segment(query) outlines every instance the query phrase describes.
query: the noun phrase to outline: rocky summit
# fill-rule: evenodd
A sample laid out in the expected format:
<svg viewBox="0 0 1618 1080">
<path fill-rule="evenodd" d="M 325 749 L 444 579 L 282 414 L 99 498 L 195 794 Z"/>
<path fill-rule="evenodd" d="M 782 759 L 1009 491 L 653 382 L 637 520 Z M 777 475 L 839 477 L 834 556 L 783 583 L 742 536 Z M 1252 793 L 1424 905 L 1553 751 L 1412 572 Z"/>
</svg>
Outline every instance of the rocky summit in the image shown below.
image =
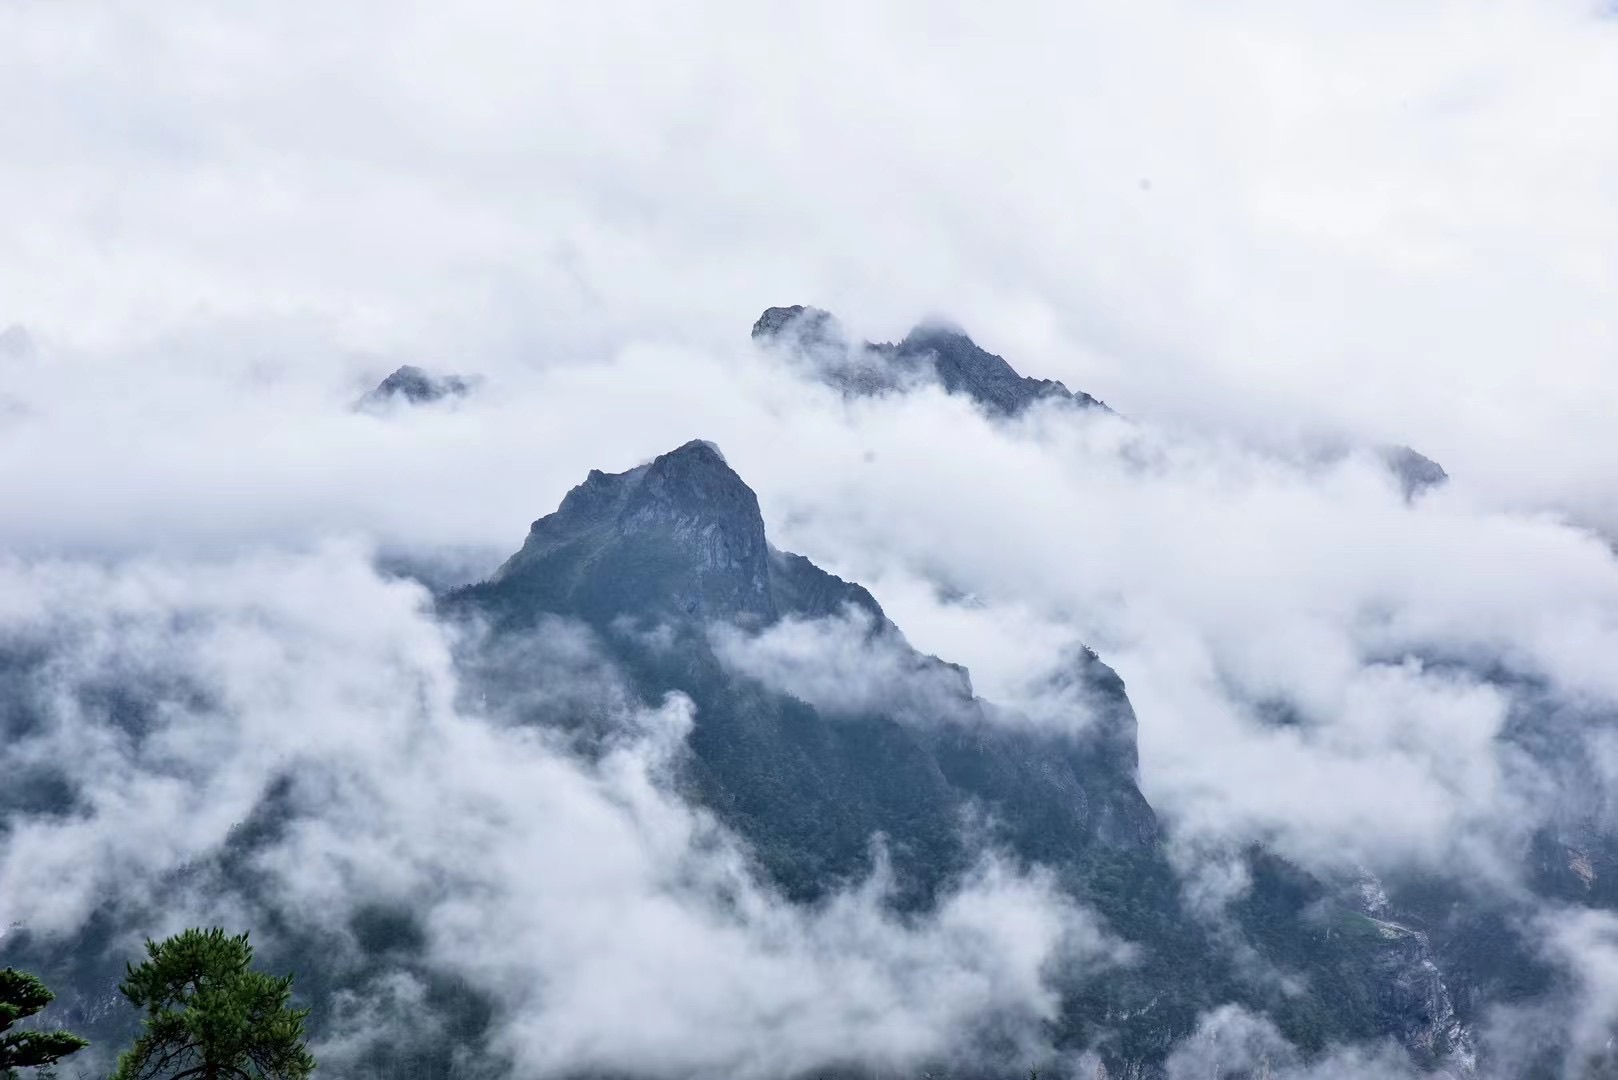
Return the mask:
<svg viewBox="0 0 1618 1080">
<path fill-rule="evenodd" d="M 491 585 L 519 594 L 533 608 L 601 620 L 620 615 L 717 617 L 771 619 L 779 613 L 769 582 L 771 561 L 756 495 L 728 466 L 714 445 L 694 440 L 635 469 L 617 475 L 594 471 L 565 497 L 557 511 L 534 522 L 522 548 L 498 570 Z"/>
</svg>

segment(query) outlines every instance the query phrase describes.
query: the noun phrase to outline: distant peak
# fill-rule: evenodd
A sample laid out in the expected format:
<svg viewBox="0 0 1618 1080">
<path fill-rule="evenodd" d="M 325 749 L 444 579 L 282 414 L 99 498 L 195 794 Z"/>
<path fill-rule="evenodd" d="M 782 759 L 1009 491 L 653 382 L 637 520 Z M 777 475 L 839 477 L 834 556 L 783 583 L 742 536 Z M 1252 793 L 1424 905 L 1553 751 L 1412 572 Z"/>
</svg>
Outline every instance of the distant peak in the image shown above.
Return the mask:
<svg viewBox="0 0 1618 1080">
<path fill-rule="evenodd" d="M 1059 381 L 1024 377 L 1002 357 L 981 347 L 959 325 L 934 317 L 919 323 L 894 349 L 895 356 L 901 361 L 930 360 L 938 380 L 948 392 L 965 394 L 994 415 L 1015 416 L 1037 402 L 1054 400 L 1110 412 L 1105 405 L 1088 394 L 1071 391 Z"/>
<path fill-rule="evenodd" d="M 717 444 L 709 440 L 694 439 L 623 472 L 611 474 L 592 468 L 584 480 L 564 498 L 561 510 L 573 512 L 584 511 L 593 512 L 610 504 L 623 508 L 617 502 L 639 491 L 641 499 L 649 495 L 663 502 L 683 503 L 699 490 L 717 487 L 746 493 L 742 501 L 755 500 L 751 491 L 730 466 Z"/>
<path fill-rule="evenodd" d="M 762 531 L 763 525 L 755 494 L 729 464 L 714 442 L 699 439 L 690 441 L 656 458 L 646 466 L 630 502 L 635 505 L 658 504 L 698 518 L 745 522 L 745 528 Z"/>
<path fill-rule="evenodd" d="M 802 305 L 773 306 L 766 309 L 754 323 L 751 333 L 752 338 L 771 337 L 775 336 L 803 315 L 806 310 L 818 311 L 818 309 L 809 309 Z"/>
<path fill-rule="evenodd" d="M 1110 412 L 1104 404 L 1087 394 L 1070 391 L 1061 382 L 1023 377 L 1003 358 L 980 347 L 961 327 L 945 317 L 932 316 L 917 324 L 898 344 L 851 343 L 832 313 L 813 307 L 795 305 L 769 308 L 754 322 L 751 336 L 755 341 L 785 345 L 811 364 L 818 378 L 853 397 L 871 396 L 906 390 L 920 382 L 937 382 L 948 392 L 965 395 L 996 416 L 1014 416 L 1038 401 L 1057 400 Z"/>
<path fill-rule="evenodd" d="M 1450 478 L 1448 473 L 1439 463 L 1408 446 L 1402 445 L 1390 445 L 1378 449 L 1382 460 L 1399 481 L 1406 499 L 1412 499 L 1426 490 L 1445 484 Z"/>
<path fill-rule="evenodd" d="M 456 374 L 437 375 L 415 365 L 406 364 L 399 367 L 385 378 L 358 403 L 360 407 L 377 408 L 400 400 L 413 405 L 430 403 L 449 398 L 464 397 L 472 388 L 472 379 Z"/>
<path fill-rule="evenodd" d="M 752 338 L 776 336 L 785 329 L 807 316 L 809 321 L 831 318 L 830 313 L 820 309 L 798 304 L 787 306 L 773 306 L 766 309 L 754 323 L 751 333 Z"/>
<path fill-rule="evenodd" d="M 814 307 L 802 305 L 767 308 L 753 325 L 751 336 L 753 340 L 762 342 L 785 341 L 806 349 L 826 348 L 846 349 L 850 346 L 841 324 L 830 312 Z"/>
</svg>

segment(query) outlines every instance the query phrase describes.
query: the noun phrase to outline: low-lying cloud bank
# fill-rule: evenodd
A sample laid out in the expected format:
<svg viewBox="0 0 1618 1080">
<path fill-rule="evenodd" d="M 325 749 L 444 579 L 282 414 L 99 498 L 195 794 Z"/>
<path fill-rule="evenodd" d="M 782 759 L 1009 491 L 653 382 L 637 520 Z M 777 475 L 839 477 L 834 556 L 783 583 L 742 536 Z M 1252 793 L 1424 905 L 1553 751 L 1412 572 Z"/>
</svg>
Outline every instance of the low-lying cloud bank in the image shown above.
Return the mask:
<svg viewBox="0 0 1618 1080">
<path fill-rule="evenodd" d="M 212 918 L 256 925 L 255 912 L 282 911 L 297 931 L 348 935 L 358 909 L 403 911 L 420 926 L 428 968 L 456 976 L 495 1003 L 490 1050 L 524 1076 L 600 1070 L 659 1076 L 777 1077 L 839 1062 L 891 1067 L 970 1052 L 986 1031 L 1036 1059 L 1058 999 L 1051 978 L 1078 979 L 1128 961 L 1127 950 L 1038 876 L 1010 868 L 990 854 L 928 917 L 902 917 L 887 909 L 882 875 L 810 909 L 791 906 L 758 881 L 737 841 L 672 791 L 669 776 L 692 718 L 678 696 L 651 710 L 619 711 L 605 751 L 589 760 L 571 755 L 554 733 L 463 710 L 449 633 L 431 619 L 420 588 L 376 576 L 362 547 L 339 545 L 218 562 L 22 563 L 0 564 L 0 640 L 7 662 L 8 736 L 0 746 L 0 773 L 50 785 L 64 797 L 53 813 L 8 812 L 0 841 L 0 922 L 70 939 L 102 904 L 153 912 L 152 934 Z M 376 979 L 324 1048 L 332 1067 L 390 1035 L 389 1010 L 409 1014 L 422 991 L 407 969 Z M 262 820 L 269 805 L 276 826 L 245 850 L 253 893 L 205 882 L 244 821 Z M 576 638 L 554 647 L 549 686 L 588 675 L 601 662 Z"/>
<path fill-rule="evenodd" d="M 365 550 L 444 584 L 486 573 L 589 468 L 621 469 L 696 437 L 712 438 L 759 494 L 773 542 L 870 587 L 917 648 L 969 666 L 977 692 L 1045 723 L 1075 715 L 1041 683 L 1083 641 L 1121 673 L 1140 719 L 1141 780 L 1210 911 L 1244 887 L 1227 855 L 1259 840 L 1321 874 L 1410 868 L 1520 899 L 1520 845 L 1547 822 L 1572 845 L 1618 821 L 1618 498 L 1613 494 L 1618 188 L 1618 22 L 1608 4 L 1570 0 L 1300 5 L 1283 0 L 1009 3 L 941 14 L 936 4 L 834 0 L 790 11 L 740 0 L 416 7 L 351 5 L 0 4 L 0 99 L 31 106 L 0 110 L 0 251 L 0 551 L 0 630 L 21 652 L 0 717 L 52 719 L 0 747 L 0 761 L 57 817 L 11 821 L 19 783 L 0 788 L 0 916 L 68 931 L 113 891 L 132 903 L 223 843 L 275 777 L 288 774 L 300 824 L 269 851 L 309 850 L 276 878 L 311 903 L 352 889 L 433 897 L 464 884 L 523 928 L 552 899 L 627 890 L 633 925 L 700 935 L 733 961 L 711 992 L 695 972 L 688 1021 L 735 1004 L 798 1061 L 842 1040 L 873 1056 L 924 1050 L 945 1021 L 911 1000 L 892 1042 L 786 995 L 777 960 L 886 1007 L 912 961 L 938 974 L 952 1017 L 988 1000 L 1040 1016 L 1037 966 L 1061 923 L 1041 883 L 989 868 L 935 924 L 894 926 L 863 893 L 821 913 L 785 913 L 743 876 L 718 908 L 686 887 L 741 858 L 656 780 L 683 724 L 678 703 L 638 713 L 578 633 L 553 625 L 523 701 L 637 731 L 587 765 L 537 734 L 501 728 L 512 707 L 468 693 L 414 586 L 375 577 Z M 950 316 L 1024 370 L 1097 395 L 1139 422 L 1046 411 L 1000 425 L 934 390 L 855 404 L 798 380 L 742 340 L 758 309 L 801 300 L 836 309 L 857 333 L 890 339 L 930 312 Z M 1579 1000 L 1497 1029 L 1592 1044 L 1613 1021 L 1605 917 L 1532 905 L 1528 917 Z M 893 676 L 835 625 L 791 627 L 736 654 L 811 696 L 860 707 Z M 356 415 L 357 397 L 401 362 L 487 376 L 465 400 Z M 1375 455 L 1323 456 L 1321 447 L 1411 443 L 1448 468 L 1452 483 L 1408 502 Z M 620 1022 L 556 1044 L 580 1062 L 676 1051 L 663 1027 Z M 532 948 L 573 982 L 531 985 L 493 961 L 477 977 L 548 1008 L 591 985 L 548 938 Z M 1031 943 L 951 930 L 976 903 L 1027 914 Z M 747 1072 L 763 1054 L 739 1026 L 704 1064 Z M 611 856 L 596 881 L 569 869 L 574 831 Z M 377 821 L 366 847 L 330 824 L 338 812 Z M 1264 1030 L 1228 1015 L 1209 1024 L 1261 1047 Z M 444 905 L 436 942 L 474 921 Z M 625 955 L 601 927 L 586 927 L 604 959 Z"/>
</svg>

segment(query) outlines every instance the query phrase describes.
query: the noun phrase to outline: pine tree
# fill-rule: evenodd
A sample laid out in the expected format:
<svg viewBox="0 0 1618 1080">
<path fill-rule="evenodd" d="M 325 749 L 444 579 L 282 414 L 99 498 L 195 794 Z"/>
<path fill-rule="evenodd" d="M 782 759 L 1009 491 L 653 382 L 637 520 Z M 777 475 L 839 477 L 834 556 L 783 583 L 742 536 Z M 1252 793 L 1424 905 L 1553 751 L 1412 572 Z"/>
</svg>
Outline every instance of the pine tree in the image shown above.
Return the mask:
<svg viewBox="0 0 1618 1080">
<path fill-rule="evenodd" d="M 133 1005 L 146 1011 L 144 1030 L 132 1049 L 121 1057 L 115 1080 L 305 1080 L 316 1064 L 304 1045 L 304 1022 L 309 1010 L 290 1009 L 292 976 L 274 977 L 251 969 L 253 952 L 246 933 L 230 938 L 222 929 L 192 929 L 161 942 L 147 941 L 148 961 L 130 968 L 120 989 Z"/>
<path fill-rule="evenodd" d="M 48 1066 L 88 1045 L 87 1041 L 65 1031 L 11 1030 L 15 1022 L 39 1013 L 55 998 L 52 992 L 35 976 L 9 968 L 0 971 L 0 1077 L 10 1077 L 13 1069 Z"/>
</svg>

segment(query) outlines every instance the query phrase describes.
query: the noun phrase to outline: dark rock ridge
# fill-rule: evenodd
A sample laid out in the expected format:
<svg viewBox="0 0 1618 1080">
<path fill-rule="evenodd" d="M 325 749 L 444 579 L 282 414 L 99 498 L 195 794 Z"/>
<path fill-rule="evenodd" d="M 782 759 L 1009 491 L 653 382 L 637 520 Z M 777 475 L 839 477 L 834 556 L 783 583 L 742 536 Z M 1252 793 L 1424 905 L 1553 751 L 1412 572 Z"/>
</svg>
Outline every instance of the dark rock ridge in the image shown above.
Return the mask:
<svg viewBox="0 0 1618 1080">
<path fill-rule="evenodd" d="M 899 344 L 850 341 L 835 316 L 822 309 L 800 305 L 767 308 L 751 327 L 754 341 L 779 345 L 808 360 L 819 378 L 850 396 L 872 396 L 934 381 L 949 393 L 966 395 L 993 416 L 1016 416 L 1039 401 L 1058 401 L 1112 413 L 1105 404 L 1087 393 L 1069 390 L 1062 382 L 1021 376 L 1003 357 L 984 350 L 959 329 L 939 323 L 918 324 Z M 1409 500 L 1450 479 L 1440 464 L 1405 445 L 1379 447 L 1377 452 Z"/>
<path fill-rule="evenodd" d="M 618 475 L 592 470 L 584 482 L 568 492 L 556 512 L 534 522 L 521 550 L 497 571 L 491 583 L 524 590 L 528 602 L 555 612 L 607 619 L 623 614 L 652 617 L 728 618 L 758 622 L 780 613 L 770 586 L 771 557 L 756 496 L 728 466 L 715 446 L 695 440 L 648 463 Z"/>
<path fill-rule="evenodd" d="M 798 305 L 767 308 L 752 327 L 753 340 L 783 343 L 812 358 L 824 379 L 852 396 L 879 393 L 933 380 L 949 393 L 966 395 L 994 416 L 1016 416 L 1039 401 L 1059 401 L 1083 407 L 1106 409 L 1104 404 L 1087 393 L 1071 391 L 1060 382 L 1021 376 L 1004 358 L 983 349 L 961 330 L 935 322 L 918 325 L 900 343 L 850 343 L 834 316 L 821 309 Z"/>
<path fill-rule="evenodd" d="M 358 407 L 371 409 L 383 407 L 399 402 L 415 405 L 426 404 L 450 398 L 465 397 L 472 388 L 472 380 L 458 374 L 436 375 L 414 365 L 403 365 L 390 374 L 360 400 Z"/>
</svg>

